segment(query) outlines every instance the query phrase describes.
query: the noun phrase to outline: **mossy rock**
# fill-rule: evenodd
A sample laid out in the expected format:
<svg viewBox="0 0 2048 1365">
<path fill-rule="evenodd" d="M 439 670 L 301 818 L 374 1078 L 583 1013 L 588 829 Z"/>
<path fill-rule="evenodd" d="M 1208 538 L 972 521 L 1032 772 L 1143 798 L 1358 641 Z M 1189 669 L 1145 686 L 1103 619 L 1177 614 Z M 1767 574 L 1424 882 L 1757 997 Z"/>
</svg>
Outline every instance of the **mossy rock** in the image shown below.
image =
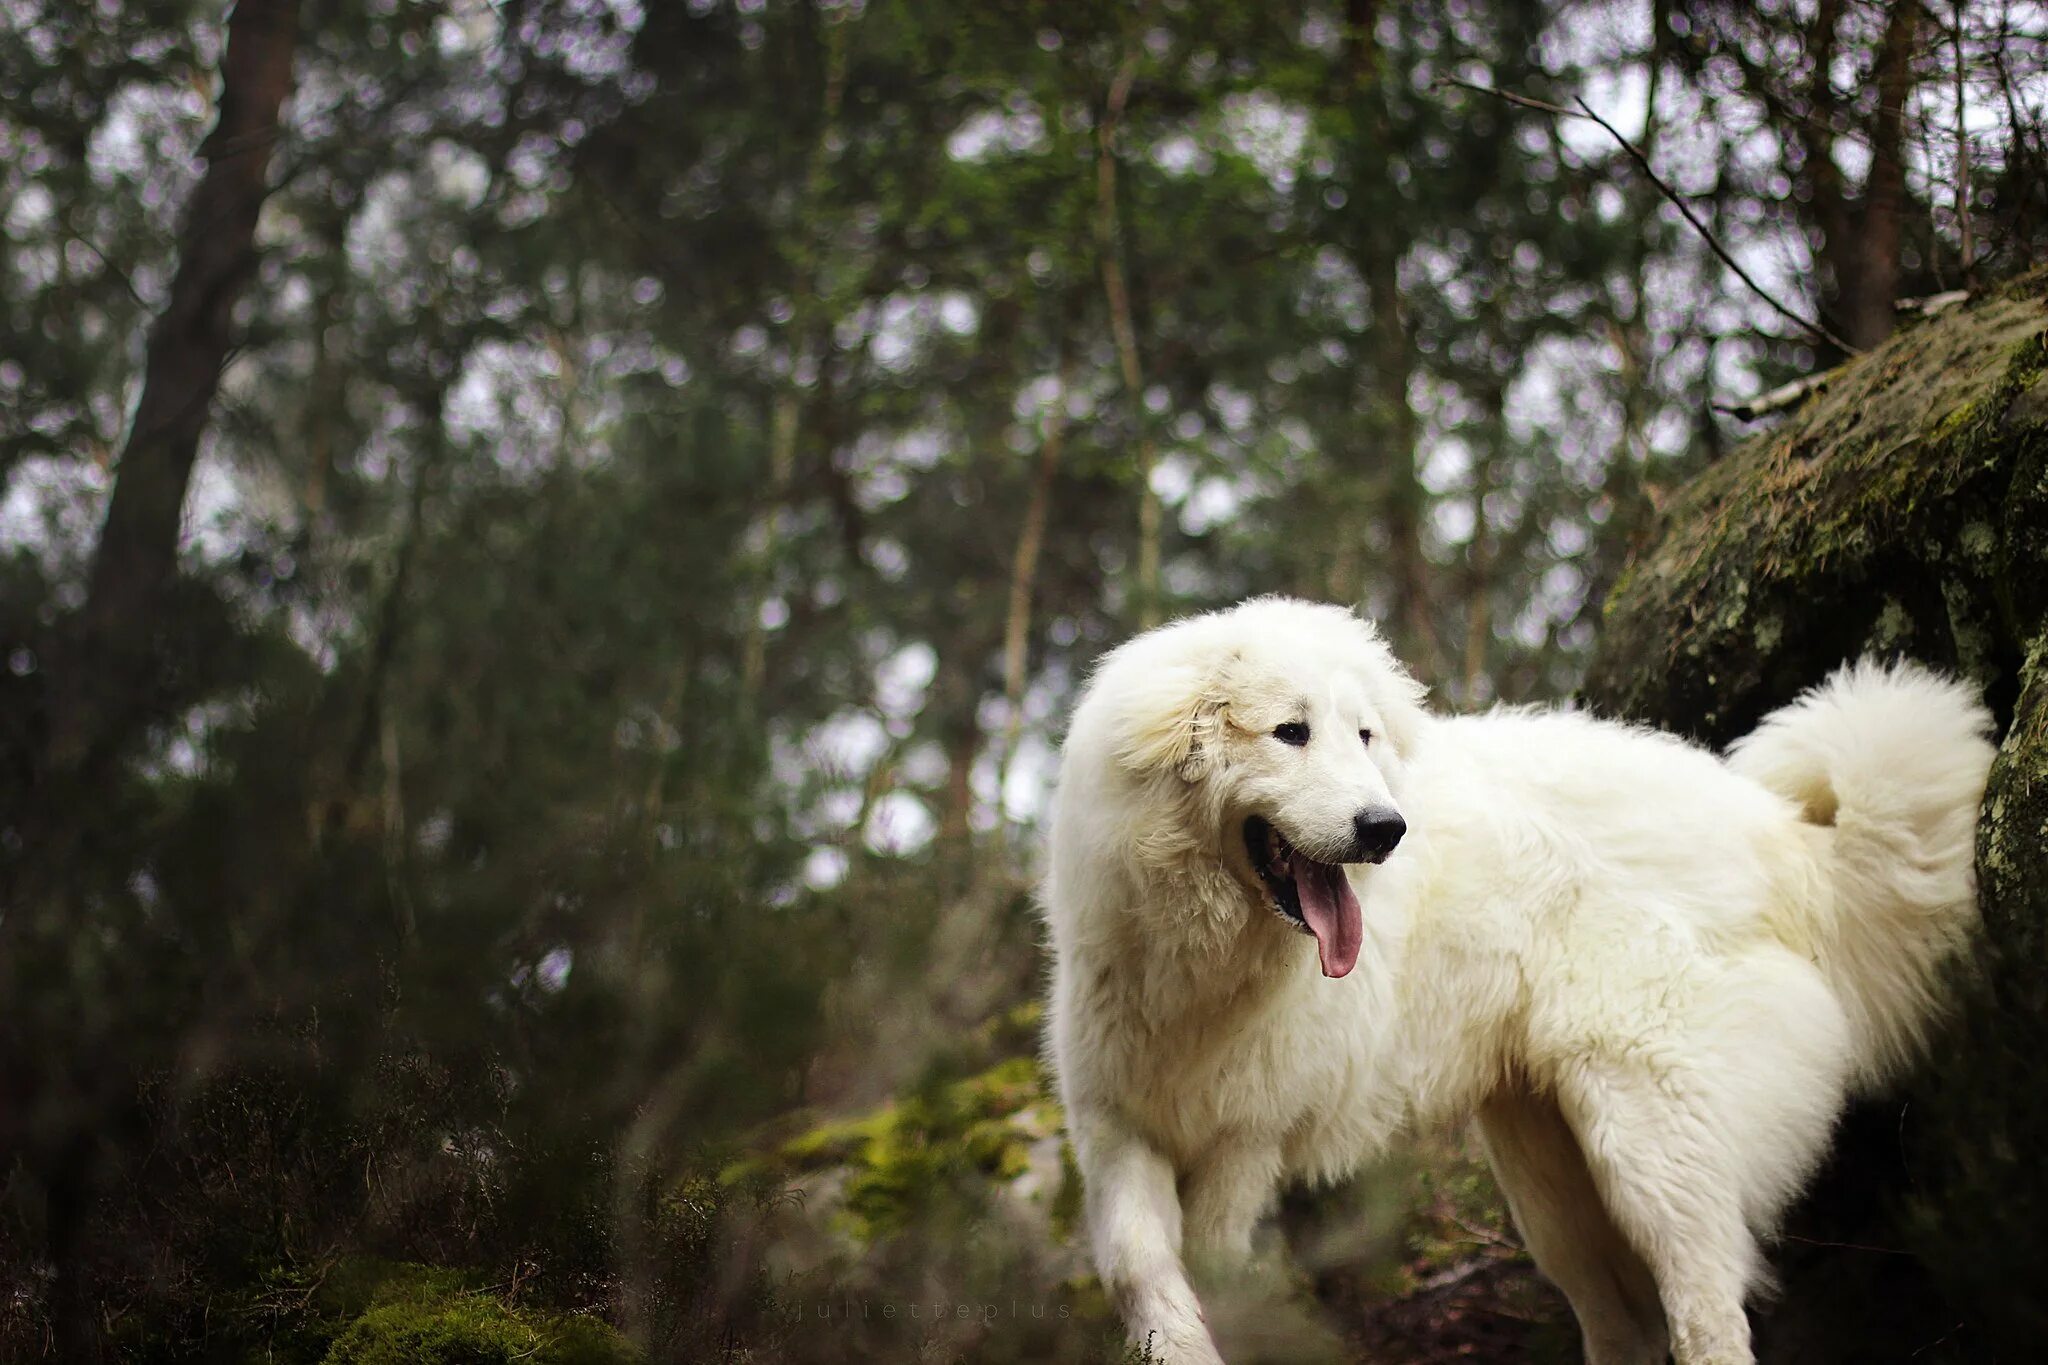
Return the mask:
<svg viewBox="0 0 2048 1365">
<path fill-rule="evenodd" d="M 329 1348 L 322 1365 L 512 1365 L 513 1361 L 540 1365 L 637 1365 L 643 1358 L 614 1328 L 591 1317 L 529 1315 L 482 1294 L 440 1297 L 405 1298 L 370 1309 L 348 1325 Z"/>
<path fill-rule="evenodd" d="M 1863 654 L 1919 659 L 1965 675 L 1981 688 L 2003 732 L 1979 829 L 1980 898 L 1986 922 L 1980 970 L 1958 985 L 1959 1017 L 1931 1063 L 1892 1100 L 1859 1106 L 1846 1117 L 1830 1162 L 1791 1219 L 1774 1259 L 1783 1291 L 1759 1313 L 1758 1354 L 1767 1361 L 2036 1359 L 2048 1341 L 2048 1220 L 2048 1181 L 2033 1156 L 2048 1143 L 2048 553 L 2048 274 L 2039 272 L 1965 308 L 1918 326 L 1836 371 L 1822 395 L 1673 493 L 1609 598 L 1584 697 L 1594 709 L 1724 744 L 1844 662 Z"/>
<path fill-rule="evenodd" d="M 1778 427 L 1716 463 L 1671 496 L 1610 595 L 1585 693 L 1604 709 L 1670 726 L 1717 744 L 1731 740 L 1834 664 L 1862 652 L 1911 655 L 1969 673 L 2009 712 L 2017 695 L 2019 670 L 2048 589 L 2037 575 L 2048 547 L 2039 473 L 2048 445 L 2048 313 L 2029 285 L 1930 323 L 1841 368 L 1824 392 Z"/>
<path fill-rule="evenodd" d="M 977 1075 L 953 1082 L 889 1108 L 889 1119 L 860 1152 L 845 1193 L 849 1230 L 862 1240 L 874 1240 L 904 1228 L 929 1193 L 966 1178 L 1002 1182 L 1016 1180 L 1029 1169 L 1029 1148 L 1044 1132 L 1018 1118 L 1029 1107 L 1046 1102 L 1044 1076 L 1035 1058 L 1011 1058 Z"/>
<path fill-rule="evenodd" d="M 384 1304 L 406 1301 L 429 1301 L 462 1296 L 480 1287 L 477 1274 L 466 1269 L 392 1260 L 375 1256 L 351 1255 L 339 1259 L 315 1273 L 302 1268 L 278 1272 L 280 1283 L 303 1279 L 312 1293 L 311 1301 L 323 1316 L 351 1319 Z"/>
<path fill-rule="evenodd" d="M 727 1185 L 771 1179 L 793 1180 L 835 1170 L 846 1175 L 836 1222 L 842 1232 L 865 1244 L 901 1231 L 936 1192 L 978 1183 L 993 1186 L 1017 1181 L 1031 1171 L 1033 1146 L 1058 1131 L 1063 1121 L 1040 1062 L 1030 1055 L 1006 1058 L 969 1077 L 939 1082 L 867 1114 L 829 1120 L 780 1143 L 774 1150 L 729 1164 L 720 1176 Z M 1000 1030 L 1017 1033 L 1036 1026 L 1037 1011 L 1023 1006 L 996 1021 Z"/>
<path fill-rule="evenodd" d="M 889 1105 L 875 1112 L 852 1119 L 827 1122 L 789 1141 L 780 1148 L 778 1165 L 793 1171 L 812 1170 L 856 1159 L 873 1144 L 886 1141 L 900 1119 L 895 1105 Z"/>
</svg>

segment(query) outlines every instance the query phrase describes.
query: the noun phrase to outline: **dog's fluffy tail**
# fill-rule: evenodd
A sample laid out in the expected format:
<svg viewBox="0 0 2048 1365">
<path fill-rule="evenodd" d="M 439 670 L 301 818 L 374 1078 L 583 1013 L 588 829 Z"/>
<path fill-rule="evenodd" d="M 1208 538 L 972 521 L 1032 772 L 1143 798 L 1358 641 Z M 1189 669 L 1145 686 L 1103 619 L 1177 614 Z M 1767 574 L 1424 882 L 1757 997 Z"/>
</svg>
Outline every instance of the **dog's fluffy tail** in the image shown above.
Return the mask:
<svg viewBox="0 0 2048 1365">
<path fill-rule="evenodd" d="M 1802 806 L 1808 821 L 1833 828 L 1833 908 L 1816 928 L 1819 963 L 1846 1008 L 1855 1039 L 1861 1089 L 1874 1087 L 1916 1061 L 1940 1012 L 1944 974 L 1970 939 L 1978 918 L 1974 869 L 1975 829 L 1992 759 L 1991 718 L 1970 686 L 1911 664 L 1883 665 L 1867 660 L 1844 668 L 1790 705 L 1770 714 L 1729 752 L 1730 767 Z"/>
</svg>

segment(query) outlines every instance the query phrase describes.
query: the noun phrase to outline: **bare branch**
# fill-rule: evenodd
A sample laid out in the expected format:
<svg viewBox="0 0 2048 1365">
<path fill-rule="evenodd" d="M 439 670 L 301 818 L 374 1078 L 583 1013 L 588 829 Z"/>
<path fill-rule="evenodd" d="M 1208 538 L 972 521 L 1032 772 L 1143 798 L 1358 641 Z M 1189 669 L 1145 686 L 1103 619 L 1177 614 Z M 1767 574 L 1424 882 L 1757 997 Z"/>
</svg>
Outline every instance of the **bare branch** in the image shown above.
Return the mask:
<svg viewBox="0 0 2048 1365">
<path fill-rule="evenodd" d="M 1746 286 L 1774 310 L 1813 337 L 1825 341 L 1847 355 L 1857 354 L 1860 350 L 1818 322 L 1805 317 L 1778 300 L 1742 267 L 1678 192 L 1655 172 L 1646 154 L 1581 99 L 1573 109 L 1474 82 L 1446 76 L 1439 78 L 1438 84 L 1455 86 L 1497 98 L 1514 105 L 1560 117 L 1589 119 L 1608 133 L 1627 153 L 1667 201 L 1673 204 L 1714 253 Z"/>
<path fill-rule="evenodd" d="M 1963 44 L 1964 13 L 1962 0 L 1956 0 L 1953 38 L 1955 65 L 1956 134 L 1956 171 L 1955 204 L 1960 240 L 1962 281 L 1966 289 L 1976 287 L 1975 257 L 1976 253 L 1972 220 L 1970 143 L 1966 114 L 1966 68 Z"/>
</svg>

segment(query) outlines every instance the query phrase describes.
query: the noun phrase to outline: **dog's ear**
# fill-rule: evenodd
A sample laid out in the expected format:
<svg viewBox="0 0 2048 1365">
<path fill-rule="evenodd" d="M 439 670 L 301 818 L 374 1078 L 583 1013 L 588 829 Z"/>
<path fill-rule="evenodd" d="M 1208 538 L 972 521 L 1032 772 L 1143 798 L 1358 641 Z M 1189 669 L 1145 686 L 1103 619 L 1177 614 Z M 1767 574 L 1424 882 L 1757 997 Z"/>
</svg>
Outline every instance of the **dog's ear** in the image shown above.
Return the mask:
<svg viewBox="0 0 2048 1365">
<path fill-rule="evenodd" d="M 1407 672 L 1404 667 L 1390 658 L 1390 672 L 1376 680 L 1378 684 L 1374 689 L 1376 707 L 1397 756 L 1405 755 L 1411 751 L 1426 720 L 1426 713 L 1422 704 L 1428 690 Z"/>
<path fill-rule="evenodd" d="M 1360 675 L 1397 756 L 1407 753 L 1427 719 L 1423 704 L 1428 691 L 1398 660 L 1371 623 L 1353 618 L 1361 637 L 1359 644 L 1363 654 Z"/>
<path fill-rule="evenodd" d="M 1191 783 L 1204 776 L 1212 759 L 1226 701 L 1218 673 L 1183 664 L 1171 664 L 1150 672 L 1127 691 L 1116 727 L 1118 763 L 1130 771 L 1141 773 L 1171 773 Z"/>
</svg>

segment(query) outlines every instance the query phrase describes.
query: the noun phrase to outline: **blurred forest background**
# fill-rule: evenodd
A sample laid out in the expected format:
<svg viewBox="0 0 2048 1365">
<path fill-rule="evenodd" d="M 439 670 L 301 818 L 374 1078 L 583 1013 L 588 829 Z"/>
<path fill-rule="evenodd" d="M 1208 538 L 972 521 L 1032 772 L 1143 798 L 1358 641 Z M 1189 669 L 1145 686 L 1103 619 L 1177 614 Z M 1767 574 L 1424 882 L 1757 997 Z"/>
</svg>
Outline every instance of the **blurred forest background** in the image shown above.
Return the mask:
<svg viewBox="0 0 2048 1365">
<path fill-rule="evenodd" d="M 889 0 L 0 1 L 0 1357 L 133 1360 L 1115 1359 L 1115 1338 L 1074 1237 L 1074 1181 L 1036 1056 L 1035 828 L 1066 702 L 1097 652 L 1162 616 L 1276 589 L 1361 604 L 1451 708 L 1570 695 L 1613 578 L 1659 492 L 1750 429 L 1725 409 L 1884 339 L 1902 301 L 1990 283 L 2048 257 L 2048 14 L 2019 0 L 1348 0 L 1327 4 Z M 1403 1307 L 1520 1265 L 1483 1177 L 1454 1147 L 1287 1209 L 1294 1308 L 1335 1350 L 1426 1358 L 1384 1335 Z M 1511 1359 L 1577 1350 L 1552 1298 L 1504 1279 L 1480 1329 L 1437 1301 L 1419 1335 Z M 1642 158 L 1593 120 L 1496 99 L 1478 85 L 1599 112 Z"/>
</svg>

